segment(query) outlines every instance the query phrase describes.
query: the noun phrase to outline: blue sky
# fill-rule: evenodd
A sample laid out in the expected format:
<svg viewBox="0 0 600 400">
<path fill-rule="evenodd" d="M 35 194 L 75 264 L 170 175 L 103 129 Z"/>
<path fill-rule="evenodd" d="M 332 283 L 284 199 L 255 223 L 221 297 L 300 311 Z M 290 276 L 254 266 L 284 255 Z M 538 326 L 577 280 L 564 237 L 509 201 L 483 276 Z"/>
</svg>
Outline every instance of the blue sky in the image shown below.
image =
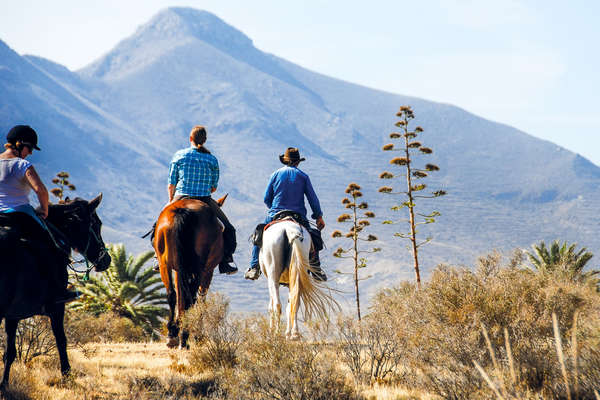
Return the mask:
<svg viewBox="0 0 600 400">
<path fill-rule="evenodd" d="M 52 0 L 5 1 L 0 8 L 0 39 L 21 54 L 33 54 L 45 57 L 74 69 L 84 66 L 106 52 L 163 8 L 170 6 L 188 6 L 212 12 L 248 35 L 259 49 L 279 56 L 321 73 L 378 89 L 454 104 L 486 118 L 511 125 L 537 137 L 552 141 L 581 154 L 600 166 L 600 31 L 597 20 L 600 15 L 600 1 L 441 0 L 403 1 L 308 0 L 296 1 L 266 0 L 199 0 L 195 1 L 143 0 Z"/>
</svg>

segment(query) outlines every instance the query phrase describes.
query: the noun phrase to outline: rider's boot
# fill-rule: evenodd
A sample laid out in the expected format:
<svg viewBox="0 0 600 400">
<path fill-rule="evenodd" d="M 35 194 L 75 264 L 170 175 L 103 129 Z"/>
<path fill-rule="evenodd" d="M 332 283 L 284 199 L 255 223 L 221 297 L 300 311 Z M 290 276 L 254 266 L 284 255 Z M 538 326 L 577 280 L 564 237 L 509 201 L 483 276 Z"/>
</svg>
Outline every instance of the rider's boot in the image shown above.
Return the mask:
<svg viewBox="0 0 600 400">
<path fill-rule="evenodd" d="M 258 279 L 261 273 L 259 266 L 260 265 L 255 265 L 257 266 L 250 266 L 246 272 L 245 273 L 245 279 L 254 280 Z"/>
<path fill-rule="evenodd" d="M 309 258 L 310 272 L 317 281 L 323 281 L 321 282 L 327 281 L 327 277 L 324 271 L 322 270 L 318 251 L 311 250 Z"/>
<path fill-rule="evenodd" d="M 51 283 L 50 290 L 50 303 L 58 304 L 70 302 L 77 299 L 81 296 L 80 292 L 76 290 L 68 290 L 65 286 L 65 280 L 64 271 L 60 268 L 58 268 L 50 262 L 50 267 L 51 271 L 49 271 L 50 275 L 48 278 Z"/>
<path fill-rule="evenodd" d="M 219 265 L 219 273 L 228 275 L 235 274 L 238 270 L 238 268 L 230 264 L 233 263 L 233 259 L 232 255 L 227 255 L 229 256 L 224 256 L 223 259 Z"/>
</svg>

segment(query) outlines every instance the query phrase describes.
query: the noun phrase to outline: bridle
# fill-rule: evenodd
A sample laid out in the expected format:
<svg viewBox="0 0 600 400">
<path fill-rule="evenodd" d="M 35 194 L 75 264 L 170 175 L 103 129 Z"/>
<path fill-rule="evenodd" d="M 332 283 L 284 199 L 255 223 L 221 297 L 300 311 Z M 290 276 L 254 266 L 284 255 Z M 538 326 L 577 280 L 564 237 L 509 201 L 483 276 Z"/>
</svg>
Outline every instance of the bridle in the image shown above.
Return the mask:
<svg viewBox="0 0 600 400">
<path fill-rule="evenodd" d="M 108 250 L 105 246 L 102 240 L 96 233 L 93 228 L 94 218 L 91 216 L 88 228 L 87 242 L 83 251 L 75 250 L 83 256 L 83 259 L 76 261 L 71 258 L 70 249 L 76 249 L 71 240 L 65 235 L 55 226 L 48 221 L 44 221 L 50 229 L 52 239 L 57 247 L 69 258 L 68 268 L 75 273 L 78 274 L 84 273 L 83 281 L 89 280 L 89 274 L 98 262 L 107 254 Z M 93 239 L 97 246 L 101 249 L 95 261 L 90 260 L 87 254 Z M 69 247 L 69 251 L 67 251 L 57 242 L 53 236 L 54 234 L 58 234 L 63 242 Z M 85 263 L 85 269 L 79 270 L 73 264 L 82 264 Z M 81 220 L 78 215 L 74 214 L 74 217 Z M 74 211 L 70 211 L 65 213 L 66 214 L 74 213 Z"/>
</svg>

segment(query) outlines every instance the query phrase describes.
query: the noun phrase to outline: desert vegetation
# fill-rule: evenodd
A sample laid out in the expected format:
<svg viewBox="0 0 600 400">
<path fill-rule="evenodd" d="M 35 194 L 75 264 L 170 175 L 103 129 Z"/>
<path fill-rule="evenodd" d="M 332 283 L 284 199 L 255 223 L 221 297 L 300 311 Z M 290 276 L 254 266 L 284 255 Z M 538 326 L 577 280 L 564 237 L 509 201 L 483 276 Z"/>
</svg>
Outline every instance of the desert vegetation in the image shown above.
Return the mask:
<svg viewBox="0 0 600 400">
<path fill-rule="evenodd" d="M 576 399 L 595 399 L 600 380 L 600 296 L 595 285 L 557 273 L 541 272 L 526 263 L 526 254 L 516 252 L 508 258 L 495 253 L 481 257 L 472 268 L 439 265 L 419 290 L 414 282 L 381 291 L 372 301 L 369 309 L 360 322 L 349 314 L 325 325 L 311 325 L 301 342 L 291 342 L 269 330 L 267 320 L 262 315 L 238 316 L 230 314 L 227 297 L 213 293 L 187 313 L 185 321 L 191 332 L 191 350 L 167 350 L 163 342 L 154 342 L 131 319 L 108 314 L 69 313 L 67 328 L 74 360 L 72 377 L 64 380 L 59 378 L 56 357 L 52 351 L 39 351 L 18 365 L 6 398 L 23 399 L 105 399 L 176 399 L 413 399 L 424 398 L 461 399 Z M 22 338 L 23 345 L 31 340 L 32 335 Z"/>
</svg>

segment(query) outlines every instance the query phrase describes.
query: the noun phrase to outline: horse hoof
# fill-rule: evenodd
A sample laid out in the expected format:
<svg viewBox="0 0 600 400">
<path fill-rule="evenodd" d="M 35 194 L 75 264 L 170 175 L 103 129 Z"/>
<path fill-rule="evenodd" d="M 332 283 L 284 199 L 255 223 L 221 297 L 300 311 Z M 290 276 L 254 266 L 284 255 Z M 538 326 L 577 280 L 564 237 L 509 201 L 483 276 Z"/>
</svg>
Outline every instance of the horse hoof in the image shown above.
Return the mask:
<svg viewBox="0 0 600 400">
<path fill-rule="evenodd" d="M 288 339 L 292 341 L 299 341 L 301 339 L 301 335 L 300 334 L 296 332 L 288 336 Z"/>
<path fill-rule="evenodd" d="M 169 338 L 167 341 L 167 347 L 170 348 L 175 348 L 179 346 L 179 339 L 175 337 L 176 338 Z"/>
</svg>

